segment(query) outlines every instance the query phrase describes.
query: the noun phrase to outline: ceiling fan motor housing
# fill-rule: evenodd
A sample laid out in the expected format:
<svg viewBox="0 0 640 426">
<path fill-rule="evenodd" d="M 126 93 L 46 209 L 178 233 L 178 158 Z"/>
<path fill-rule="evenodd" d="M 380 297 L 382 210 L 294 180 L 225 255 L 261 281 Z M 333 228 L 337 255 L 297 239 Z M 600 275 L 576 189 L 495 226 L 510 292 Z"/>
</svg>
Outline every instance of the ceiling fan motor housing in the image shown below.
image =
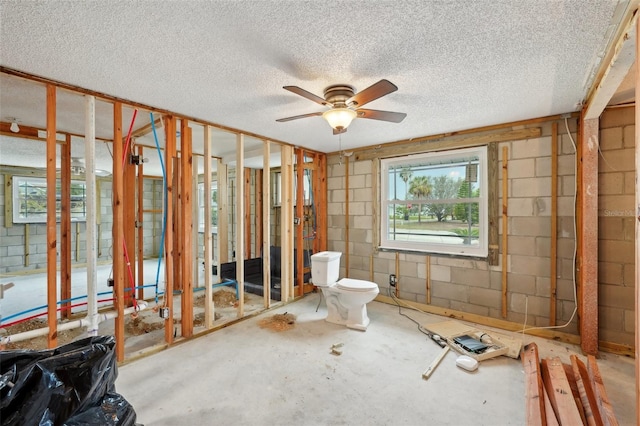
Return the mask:
<svg viewBox="0 0 640 426">
<path fill-rule="evenodd" d="M 354 88 L 351 86 L 343 84 L 339 84 L 337 85 L 332 85 L 327 87 L 324 91 L 325 100 L 329 103 L 333 104 L 334 107 L 347 107 L 346 102 L 348 99 L 354 96 Z M 357 106 L 355 105 L 348 105 L 351 106 Z"/>
</svg>

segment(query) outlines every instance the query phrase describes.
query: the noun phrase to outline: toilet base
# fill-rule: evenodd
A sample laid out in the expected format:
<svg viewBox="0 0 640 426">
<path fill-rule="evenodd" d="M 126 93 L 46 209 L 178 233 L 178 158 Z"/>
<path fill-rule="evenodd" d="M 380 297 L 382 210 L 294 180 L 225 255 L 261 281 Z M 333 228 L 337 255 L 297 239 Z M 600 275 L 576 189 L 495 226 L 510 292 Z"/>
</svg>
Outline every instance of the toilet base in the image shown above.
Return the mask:
<svg viewBox="0 0 640 426">
<path fill-rule="evenodd" d="M 367 312 L 366 305 L 356 308 L 347 309 L 340 303 L 336 295 L 325 295 L 328 312 L 328 314 L 325 320 L 333 324 L 344 325 L 349 328 L 365 332 L 370 322 Z"/>
</svg>

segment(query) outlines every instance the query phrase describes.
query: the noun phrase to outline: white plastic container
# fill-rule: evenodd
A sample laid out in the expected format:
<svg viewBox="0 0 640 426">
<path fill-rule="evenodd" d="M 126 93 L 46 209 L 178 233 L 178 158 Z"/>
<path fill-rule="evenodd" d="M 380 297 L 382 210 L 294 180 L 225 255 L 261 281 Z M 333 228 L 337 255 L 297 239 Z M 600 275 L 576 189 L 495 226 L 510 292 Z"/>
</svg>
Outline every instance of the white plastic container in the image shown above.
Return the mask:
<svg viewBox="0 0 640 426">
<path fill-rule="evenodd" d="M 311 271 L 313 284 L 317 286 L 326 286 L 334 284 L 339 279 L 339 273 L 341 252 L 335 252 L 325 251 L 311 255 Z"/>
</svg>

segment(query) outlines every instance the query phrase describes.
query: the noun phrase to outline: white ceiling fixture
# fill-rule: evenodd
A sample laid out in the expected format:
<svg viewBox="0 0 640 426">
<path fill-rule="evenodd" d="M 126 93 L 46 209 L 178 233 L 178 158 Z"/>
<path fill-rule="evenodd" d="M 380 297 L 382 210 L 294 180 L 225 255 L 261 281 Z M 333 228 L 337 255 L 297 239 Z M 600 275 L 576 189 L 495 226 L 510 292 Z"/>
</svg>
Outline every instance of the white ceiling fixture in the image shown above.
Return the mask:
<svg viewBox="0 0 640 426">
<path fill-rule="evenodd" d="M 6 117 L 7 121 L 11 122 L 10 129 L 10 131 L 14 133 L 18 133 L 20 132 L 20 128 L 18 124 L 18 120 L 16 118 L 10 117 Z"/>
<path fill-rule="evenodd" d="M 321 115 L 334 130 L 334 135 L 346 132 L 353 119 L 357 117 L 399 123 L 406 117 L 404 113 L 366 109 L 360 108 L 368 103 L 398 90 L 397 86 L 387 80 L 383 79 L 356 94 L 352 86 L 344 84 L 331 85 L 324 90 L 324 99 L 297 86 L 283 86 L 284 89 L 308 99 L 321 105 L 332 108 L 324 112 L 317 112 L 289 117 L 276 120 L 278 122 L 285 122 L 293 120 Z"/>
</svg>

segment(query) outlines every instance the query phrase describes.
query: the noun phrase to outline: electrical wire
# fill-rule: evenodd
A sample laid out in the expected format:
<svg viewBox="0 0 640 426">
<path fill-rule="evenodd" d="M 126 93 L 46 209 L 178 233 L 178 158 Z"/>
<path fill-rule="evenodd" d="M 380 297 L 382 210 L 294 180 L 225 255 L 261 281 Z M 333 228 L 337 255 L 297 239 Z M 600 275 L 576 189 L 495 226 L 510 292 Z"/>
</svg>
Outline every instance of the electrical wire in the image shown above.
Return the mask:
<svg viewBox="0 0 640 426">
<path fill-rule="evenodd" d="M 577 182 L 577 149 L 576 144 L 571 134 L 568 124 L 567 118 L 565 116 L 564 121 L 566 130 L 574 149 L 575 160 L 574 165 L 574 171 L 575 187 L 573 200 L 574 210 L 573 230 L 574 232 L 574 248 L 572 261 L 573 263 L 572 279 L 573 285 L 574 309 L 569 319 L 565 324 L 556 326 L 540 326 L 527 328 L 526 325 L 528 314 L 528 297 L 525 297 L 525 317 L 522 330 L 522 335 L 524 336 L 525 331 L 544 329 L 560 329 L 569 326 L 573 320 L 577 312 L 578 307 L 577 298 L 576 264 L 577 256 Z"/>
<path fill-rule="evenodd" d="M 431 333 L 425 330 L 419 322 L 402 312 L 401 310 L 402 304 L 401 306 L 399 299 L 395 295 L 393 291 L 391 291 L 390 285 L 387 289 L 389 295 L 394 301 L 398 307 L 398 313 L 416 324 L 419 331 L 424 334 L 431 339 Z M 420 312 L 423 312 L 418 309 L 413 307 L 409 307 Z"/>
</svg>

